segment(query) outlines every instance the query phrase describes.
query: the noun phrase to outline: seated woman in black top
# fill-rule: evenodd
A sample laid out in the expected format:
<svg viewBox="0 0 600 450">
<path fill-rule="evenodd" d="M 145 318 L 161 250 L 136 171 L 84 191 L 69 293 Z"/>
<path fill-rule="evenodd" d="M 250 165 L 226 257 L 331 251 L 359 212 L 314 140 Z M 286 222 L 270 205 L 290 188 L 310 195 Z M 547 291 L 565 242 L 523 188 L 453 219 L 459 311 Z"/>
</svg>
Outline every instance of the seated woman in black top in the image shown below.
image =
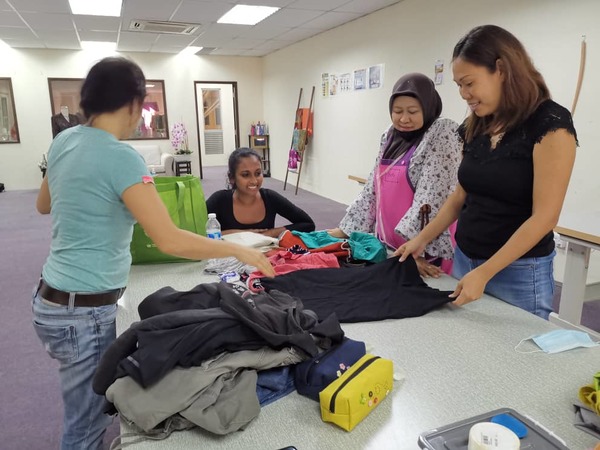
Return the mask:
<svg viewBox="0 0 600 450">
<path fill-rule="evenodd" d="M 307 213 L 276 192 L 261 187 L 263 180 L 262 164 L 259 154 L 250 148 L 238 148 L 229 156 L 227 177 L 231 188 L 215 192 L 207 201 L 207 208 L 209 213 L 216 213 L 217 219 L 221 224 L 222 234 L 226 234 L 243 231 L 250 231 L 277 238 L 284 230 L 295 230 L 305 232 L 310 232 L 316 230 L 314 222 Z M 275 218 L 277 214 L 288 220 L 290 224 L 283 227 L 275 227 Z"/>
</svg>

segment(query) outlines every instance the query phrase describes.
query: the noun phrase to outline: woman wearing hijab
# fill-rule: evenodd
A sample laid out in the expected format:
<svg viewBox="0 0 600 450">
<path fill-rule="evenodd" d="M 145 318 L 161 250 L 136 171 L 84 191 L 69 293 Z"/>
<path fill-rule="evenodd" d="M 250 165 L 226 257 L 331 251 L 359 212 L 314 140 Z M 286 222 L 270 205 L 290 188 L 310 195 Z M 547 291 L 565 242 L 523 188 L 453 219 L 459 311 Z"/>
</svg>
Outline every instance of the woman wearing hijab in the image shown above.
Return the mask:
<svg viewBox="0 0 600 450">
<path fill-rule="evenodd" d="M 374 168 L 358 198 L 350 205 L 338 228 L 328 231 L 333 236 L 343 238 L 348 236 L 354 231 L 373 233 L 390 248 L 395 249 L 418 234 L 423 227 L 435 216 L 456 185 L 458 168 L 461 157 L 461 148 L 457 132 L 458 124 L 449 119 L 440 118 L 442 103 L 433 83 L 427 76 L 417 73 L 411 73 L 400 78 L 395 84 L 389 102 L 389 108 L 392 124 L 382 135 L 380 150 Z M 442 270 L 450 274 L 453 254 L 452 228 L 428 244 L 423 255 L 416 259 L 420 275 L 438 277 Z"/>
</svg>

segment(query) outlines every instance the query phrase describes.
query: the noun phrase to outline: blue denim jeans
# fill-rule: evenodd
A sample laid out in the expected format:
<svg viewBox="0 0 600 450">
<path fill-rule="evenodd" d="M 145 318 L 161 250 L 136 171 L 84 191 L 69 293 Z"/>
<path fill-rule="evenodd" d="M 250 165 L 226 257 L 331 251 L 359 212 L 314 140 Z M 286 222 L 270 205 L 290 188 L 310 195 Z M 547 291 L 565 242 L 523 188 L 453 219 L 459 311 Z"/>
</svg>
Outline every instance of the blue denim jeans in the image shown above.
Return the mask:
<svg viewBox="0 0 600 450">
<path fill-rule="evenodd" d="M 289 394 L 295 390 L 294 378 L 294 371 L 290 370 L 292 366 L 285 366 L 264 370 L 258 372 L 257 385 L 257 389 L 256 390 L 261 408 Z"/>
<path fill-rule="evenodd" d="M 98 395 L 92 391 L 92 380 L 101 356 L 105 350 L 116 338 L 115 322 L 117 306 L 113 305 L 97 307 L 69 307 L 50 303 L 38 296 L 36 288 L 32 301 L 33 325 L 48 354 L 59 362 L 59 374 L 64 406 L 64 419 L 61 450 L 101 449 L 105 431 L 112 421 L 112 417 L 102 413 L 105 406 L 104 397 Z"/>
<path fill-rule="evenodd" d="M 553 274 L 553 261 L 555 254 L 554 250 L 550 255 L 542 257 L 524 258 L 517 260 L 498 273 L 488 283 L 485 292 L 506 302 L 530 312 L 547 320 L 552 308 L 555 284 Z M 469 272 L 484 263 L 486 259 L 470 259 L 456 246 L 454 258 L 453 277 L 460 279 Z"/>
</svg>

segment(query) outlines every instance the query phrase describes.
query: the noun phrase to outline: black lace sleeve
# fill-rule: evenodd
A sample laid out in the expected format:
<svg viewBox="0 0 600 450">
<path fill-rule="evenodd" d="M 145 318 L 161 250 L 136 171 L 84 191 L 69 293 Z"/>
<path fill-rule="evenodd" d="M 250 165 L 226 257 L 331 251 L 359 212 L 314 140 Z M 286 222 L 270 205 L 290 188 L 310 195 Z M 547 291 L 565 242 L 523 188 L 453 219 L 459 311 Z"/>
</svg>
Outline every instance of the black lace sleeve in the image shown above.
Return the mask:
<svg viewBox="0 0 600 450">
<path fill-rule="evenodd" d="M 539 143 L 549 133 L 560 129 L 564 129 L 570 134 L 574 136 L 577 143 L 577 135 L 570 112 L 565 108 L 551 100 L 547 100 L 539 106 L 536 111 L 527 122 L 529 126 L 529 133 L 534 143 Z"/>
</svg>

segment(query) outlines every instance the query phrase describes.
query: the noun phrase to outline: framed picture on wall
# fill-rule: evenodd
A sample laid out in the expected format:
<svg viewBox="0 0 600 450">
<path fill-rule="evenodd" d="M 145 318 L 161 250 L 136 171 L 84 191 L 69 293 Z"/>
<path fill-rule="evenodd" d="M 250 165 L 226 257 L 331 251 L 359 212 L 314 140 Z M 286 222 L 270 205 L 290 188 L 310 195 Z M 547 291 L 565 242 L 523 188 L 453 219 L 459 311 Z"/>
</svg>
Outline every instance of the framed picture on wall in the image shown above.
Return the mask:
<svg viewBox="0 0 600 450">
<path fill-rule="evenodd" d="M 52 133 L 54 138 L 60 132 L 66 129 L 77 125 L 81 123 L 85 123 L 85 119 L 79 107 L 81 86 L 82 86 L 84 79 L 80 78 L 48 78 L 51 106 L 51 115 Z"/>
<path fill-rule="evenodd" d="M 81 89 L 84 79 L 76 78 L 48 78 L 52 113 L 51 118 L 53 137 L 63 130 L 85 122 L 85 118 L 79 106 Z M 140 122 L 133 134 L 128 139 L 132 140 L 169 139 L 169 130 L 166 109 L 166 98 L 163 80 L 146 80 L 146 87 L 147 95 L 144 100 Z"/>
<path fill-rule="evenodd" d="M 0 78 L 0 144 L 7 143 L 19 143 L 20 139 L 16 114 L 13 90 L 11 78 Z"/>
</svg>

